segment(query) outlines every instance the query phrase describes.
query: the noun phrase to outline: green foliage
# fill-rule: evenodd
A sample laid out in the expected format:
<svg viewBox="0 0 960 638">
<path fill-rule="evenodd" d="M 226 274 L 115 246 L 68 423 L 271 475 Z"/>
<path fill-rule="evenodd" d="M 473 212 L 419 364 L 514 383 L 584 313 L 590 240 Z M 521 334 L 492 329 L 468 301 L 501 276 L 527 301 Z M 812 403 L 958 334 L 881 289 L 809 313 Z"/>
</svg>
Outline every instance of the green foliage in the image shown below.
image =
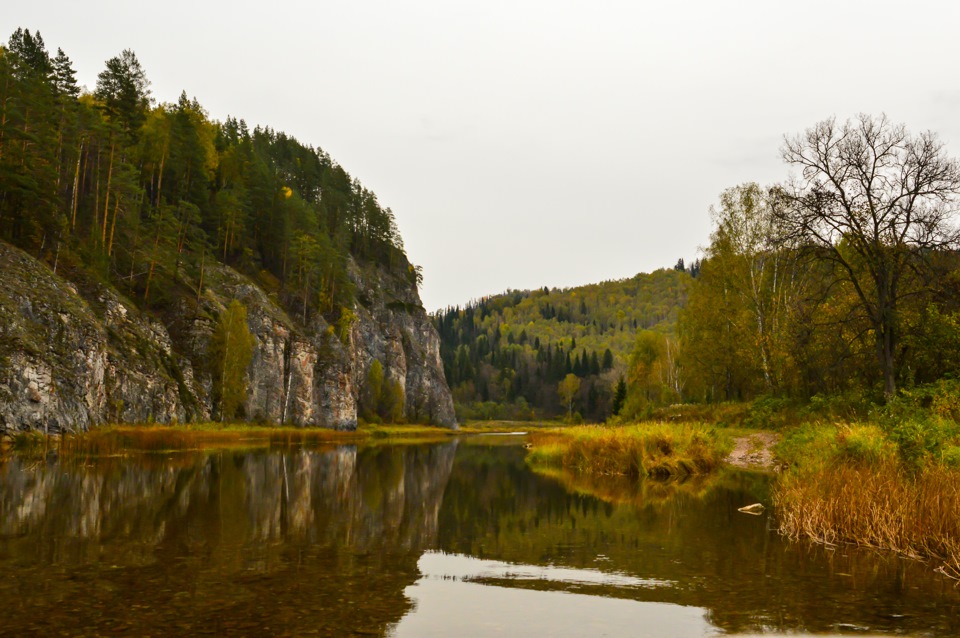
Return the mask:
<svg viewBox="0 0 960 638">
<path fill-rule="evenodd" d="M 221 315 L 211 339 L 209 354 L 215 386 L 215 393 L 219 401 L 221 421 L 230 421 L 236 417 L 247 396 L 247 369 L 252 358 L 255 341 L 248 328 L 246 307 L 234 299 Z"/>
<path fill-rule="evenodd" d="M 611 410 L 611 415 L 616 416 L 620 414 L 625 402 L 627 395 L 627 387 L 624 377 L 619 377 L 614 394 L 613 402 Z"/>
<path fill-rule="evenodd" d="M 384 378 L 382 365 L 379 360 L 374 359 L 369 368 L 364 385 L 361 392 L 360 406 L 361 417 L 366 421 L 370 423 L 378 423 L 380 418 L 378 412 L 379 404 L 383 389 L 383 384 Z"/>
<path fill-rule="evenodd" d="M 384 369 L 379 360 L 374 359 L 369 367 L 361 393 L 359 406 L 361 418 L 368 423 L 402 423 L 404 414 L 404 393 L 401 384 L 397 381 L 385 376 Z"/>
<path fill-rule="evenodd" d="M 830 465 L 854 464 L 875 467 L 892 463 L 911 474 L 936 465 L 954 466 L 958 458 L 956 448 L 960 443 L 960 424 L 950 415 L 957 387 L 951 380 L 916 388 L 911 395 L 901 397 L 884 407 L 877 407 L 863 420 L 825 422 L 814 419 L 832 416 L 828 412 L 812 413 L 809 406 L 799 411 L 789 411 L 805 421 L 787 433 L 778 450 L 780 458 L 795 468 L 814 469 Z"/>
<path fill-rule="evenodd" d="M 455 409 L 458 420 L 462 423 L 470 421 L 533 421 L 542 419 L 542 417 L 533 406 L 529 405 L 523 396 L 509 402 L 496 402 L 490 401 L 465 403 L 455 402 Z"/>
<path fill-rule="evenodd" d="M 743 427 L 761 429 L 782 429 L 788 425 L 796 423 L 798 417 L 797 402 L 789 398 L 764 395 L 756 399 L 749 404 L 745 417 L 742 422 Z"/>
<path fill-rule="evenodd" d="M 915 470 L 923 466 L 930 457 L 937 458 L 944 440 L 944 433 L 935 420 L 920 418 L 910 418 L 896 423 L 889 431 L 889 437 L 896 445 L 902 462 L 907 468 Z"/>
<path fill-rule="evenodd" d="M 880 467 L 892 459 L 896 453 L 896 448 L 884 435 L 882 429 L 875 425 L 867 424 L 857 424 L 838 429 L 837 435 L 837 460 L 874 467 Z"/>
<path fill-rule="evenodd" d="M 960 469 L 960 445 L 949 445 L 944 447 L 942 453 L 941 460 L 944 466 L 951 469 Z"/>
<path fill-rule="evenodd" d="M 127 49 L 106 62 L 93 93 L 79 93 L 71 59 L 60 49 L 52 59 L 39 35 L 18 28 L 0 54 L 0 237 L 55 266 L 66 262 L 113 285 L 132 300 L 162 311 L 179 298 L 199 298 L 204 277 L 216 261 L 232 266 L 273 289 L 292 317 L 305 324 L 322 315 L 345 342 L 353 321 L 354 288 L 347 269 L 350 258 L 377 265 L 402 278 L 418 281 L 418 270 L 407 261 L 392 211 L 323 151 L 266 127 L 249 128 L 243 120 L 212 121 L 198 101 L 182 93 L 175 102 L 153 104 L 146 72 L 134 52 Z"/>
</svg>

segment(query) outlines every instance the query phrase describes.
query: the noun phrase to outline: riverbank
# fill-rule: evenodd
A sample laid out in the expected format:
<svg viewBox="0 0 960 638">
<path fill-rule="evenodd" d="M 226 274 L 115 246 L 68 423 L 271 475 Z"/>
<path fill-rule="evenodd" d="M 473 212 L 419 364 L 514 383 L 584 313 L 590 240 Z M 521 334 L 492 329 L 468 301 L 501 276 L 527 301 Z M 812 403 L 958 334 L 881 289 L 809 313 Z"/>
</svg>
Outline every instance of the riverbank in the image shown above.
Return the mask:
<svg viewBox="0 0 960 638">
<path fill-rule="evenodd" d="M 172 425 L 111 425 L 94 428 L 89 431 L 59 435 L 46 435 L 37 432 L 17 433 L 3 439 L 3 447 L 21 454 L 44 454 L 51 451 L 60 454 L 78 456 L 108 456 L 134 452 L 170 452 L 203 449 L 267 448 L 276 446 L 338 444 L 385 441 L 396 443 L 406 441 L 423 442 L 449 439 L 460 431 L 440 427 L 416 425 L 363 425 L 354 431 L 246 424 L 197 423 Z"/>
<path fill-rule="evenodd" d="M 827 422 L 807 417 L 778 431 L 743 429 L 679 421 L 646 423 L 624 426 L 587 426 L 548 430 L 532 434 L 527 462 L 538 471 L 555 474 L 559 469 L 589 478 L 592 487 L 608 481 L 644 477 L 667 478 L 710 473 L 722 466 L 777 472 L 771 498 L 780 532 L 790 538 L 811 540 L 828 545 L 847 543 L 893 551 L 911 558 L 933 561 L 941 573 L 960 580 L 960 439 L 960 430 L 953 407 L 959 404 L 936 394 L 931 400 L 897 401 L 859 420 Z"/>
<path fill-rule="evenodd" d="M 829 545 L 848 543 L 894 551 L 907 557 L 935 561 L 938 570 L 954 579 L 960 579 L 960 463 L 957 424 L 954 420 L 934 412 L 924 415 L 899 415 L 895 418 L 881 418 L 872 423 L 806 424 L 791 430 L 777 449 L 786 468 L 776 485 L 773 496 L 781 533 L 795 539 L 806 538 Z"/>
<path fill-rule="evenodd" d="M 136 452 L 158 453 L 205 449 L 239 449 L 283 446 L 388 442 L 394 444 L 407 442 L 418 443 L 441 441 L 464 435 L 524 433 L 557 427 L 556 422 L 477 421 L 464 424 L 457 429 L 417 424 L 362 424 L 355 430 L 342 430 L 242 423 L 218 423 L 214 422 L 166 425 L 149 424 L 139 425 L 108 425 L 96 427 L 88 431 L 58 435 L 46 435 L 41 432 L 20 432 L 0 437 L 0 452 L 13 451 L 22 454 L 42 455 L 49 452 L 80 456 L 108 456 Z"/>
</svg>

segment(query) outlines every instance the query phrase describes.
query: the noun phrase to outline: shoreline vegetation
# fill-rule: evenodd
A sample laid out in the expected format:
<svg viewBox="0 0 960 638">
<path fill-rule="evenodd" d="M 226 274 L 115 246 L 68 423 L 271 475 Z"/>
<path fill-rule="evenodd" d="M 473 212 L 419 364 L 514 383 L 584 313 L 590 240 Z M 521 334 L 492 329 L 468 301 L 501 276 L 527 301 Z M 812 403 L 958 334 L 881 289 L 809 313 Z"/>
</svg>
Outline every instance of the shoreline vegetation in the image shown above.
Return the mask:
<svg viewBox="0 0 960 638">
<path fill-rule="evenodd" d="M 651 422 L 643 424 L 620 426 L 585 425 L 550 429 L 529 434 L 531 450 L 526 461 L 535 469 L 563 467 L 579 473 L 609 476 L 668 478 L 706 474 L 718 468 L 733 447 L 732 438 L 720 429 L 700 424 L 675 424 Z"/>
<path fill-rule="evenodd" d="M 945 380 L 905 391 L 882 406 L 848 397 L 812 401 L 804 405 L 760 399 L 751 403 L 674 406 L 657 411 L 650 420 L 636 424 L 556 428 L 530 434 L 528 465 L 563 482 L 591 485 L 594 493 L 600 483 L 644 478 L 686 480 L 689 476 L 700 480 L 736 463 L 728 455 L 736 442 L 761 447 L 761 440 L 774 445 L 776 477 L 770 490 L 779 532 L 794 540 L 807 539 L 827 545 L 851 544 L 891 551 L 913 559 L 932 561 L 941 574 L 960 581 L 960 428 L 960 381 Z"/>
<path fill-rule="evenodd" d="M 0 452 L 11 451 L 20 454 L 36 455 L 51 452 L 68 456 L 94 457 L 123 455 L 129 453 L 166 453 L 214 449 L 268 448 L 272 446 L 367 443 L 382 441 L 392 443 L 442 441 L 462 435 L 523 433 L 557 426 L 555 422 L 536 423 L 505 421 L 483 421 L 466 424 L 455 430 L 446 427 L 414 424 L 360 424 L 356 430 L 339 430 L 324 428 L 241 423 L 188 423 L 168 425 L 148 424 L 112 424 L 96 427 L 87 431 L 45 435 L 42 431 L 14 432 L 0 437 Z"/>
</svg>

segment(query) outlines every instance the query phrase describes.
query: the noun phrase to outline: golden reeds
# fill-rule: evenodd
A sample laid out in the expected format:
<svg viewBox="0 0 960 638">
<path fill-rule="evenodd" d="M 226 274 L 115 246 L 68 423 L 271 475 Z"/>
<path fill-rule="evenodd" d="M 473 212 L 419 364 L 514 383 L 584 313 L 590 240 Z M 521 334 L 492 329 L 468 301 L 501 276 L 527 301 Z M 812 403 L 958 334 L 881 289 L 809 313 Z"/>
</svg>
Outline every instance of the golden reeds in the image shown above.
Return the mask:
<svg viewBox="0 0 960 638">
<path fill-rule="evenodd" d="M 580 426 L 533 433 L 530 438 L 532 448 L 527 461 L 533 466 L 560 466 L 579 472 L 601 475 L 648 476 L 663 477 L 692 475 L 706 473 L 719 466 L 730 447 L 730 438 L 713 429 L 702 425 L 684 424 L 648 423 L 621 427 Z"/>
<path fill-rule="evenodd" d="M 913 473 L 906 471 L 893 458 L 878 464 L 833 463 L 806 471 L 793 472 L 782 478 L 775 493 L 781 532 L 792 538 L 807 537 L 823 543 L 850 543 L 891 550 L 915 558 L 932 558 L 943 562 L 942 572 L 960 578 L 960 472 L 934 464 Z"/>
</svg>

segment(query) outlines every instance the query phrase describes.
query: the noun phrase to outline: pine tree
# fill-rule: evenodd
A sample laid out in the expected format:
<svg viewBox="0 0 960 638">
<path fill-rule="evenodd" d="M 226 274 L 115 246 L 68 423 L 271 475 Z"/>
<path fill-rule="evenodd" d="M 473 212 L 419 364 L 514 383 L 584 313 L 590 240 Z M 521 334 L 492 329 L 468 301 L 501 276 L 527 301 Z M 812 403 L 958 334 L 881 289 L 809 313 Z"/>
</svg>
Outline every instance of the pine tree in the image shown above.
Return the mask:
<svg viewBox="0 0 960 638">
<path fill-rule="evenodd" d="M 619 414 L 622 409 L 626 399 L 627 393 L 627 388 L 625 380 L 621 375 L 615 387 L 614 397 L 611 411 L 614 416 Z"/>
</svg>

